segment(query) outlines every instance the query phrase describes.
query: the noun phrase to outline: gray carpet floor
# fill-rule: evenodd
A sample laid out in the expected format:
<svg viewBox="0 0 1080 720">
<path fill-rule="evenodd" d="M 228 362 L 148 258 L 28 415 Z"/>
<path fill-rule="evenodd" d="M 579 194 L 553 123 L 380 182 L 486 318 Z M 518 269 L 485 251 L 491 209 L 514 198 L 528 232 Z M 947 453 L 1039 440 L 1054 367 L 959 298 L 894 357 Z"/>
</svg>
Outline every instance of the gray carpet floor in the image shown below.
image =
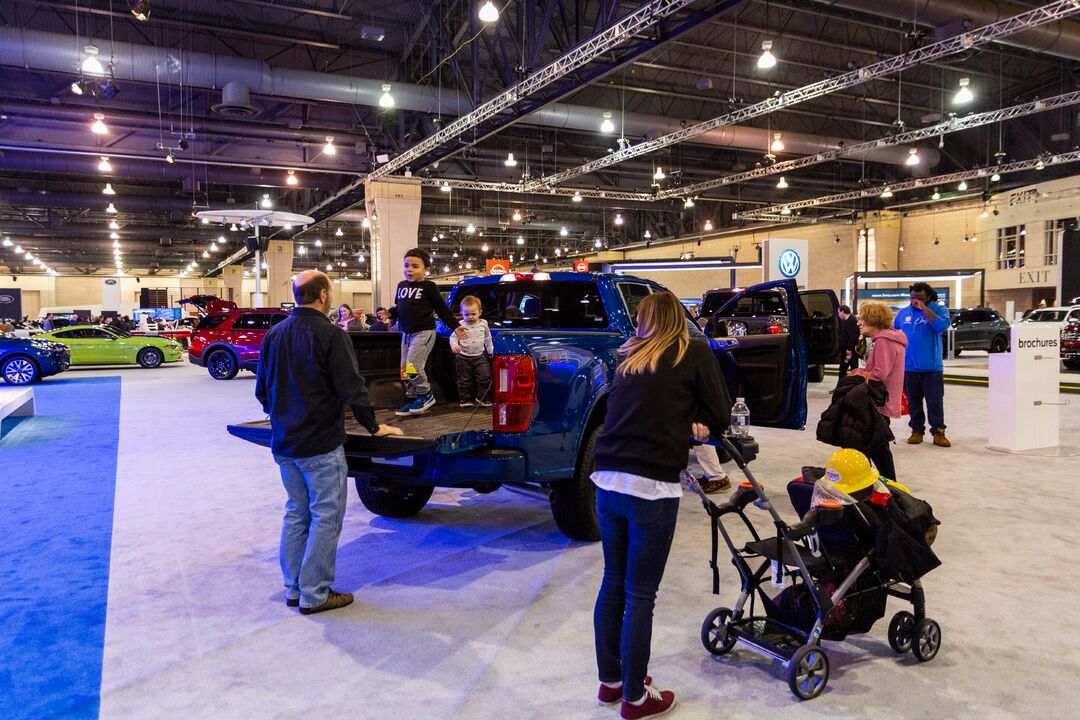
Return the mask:
<svg viewBox="0 0 1080 720">
<path fill-rule="evenodd" d="M 428 507 L 413 519 L 397 521 L 370 515 L 351 492 L 338 561 L 337 588 L 356 593 L 357 603 L 341 611 L 306 618 L 285 607 L 276 557 L 283 492 L 269 452 L 226 435 L 226 423 L 261 418 L 250 373 L 219 383 L 187 364 L 123 374 L 120 443 L 101 705 L 102 718 L 293 718 L 322 716 L 360 718 L 617 718 L 617 710 L 596 707 L 591 612 L 602 569 L 600 545 L 572 543 L 557 533 L 545 502 L 509 493 L 437 492 Z M 1075 624 L 1080 459 L 1009 456 L 986 451 L 986 389 L 947 386 L 945 411 L 954 448 L 896 446 L 899 479 L 932 503 L 943 523 L 936 548 L 945 564 L 926 578 L 929 614 L 943 626 L 943 648 L 927 665 L 891 652 L 885 638 L 888 617 L 901 606 L 895 601 L 870 634 L 826 645 L 834 670 L 826 694 L 801 704 L 787 690 L 780 665 L 743 648 L 720 660 L 707 655 L 698 638 L 702 618 L 715 606 L 732 604 L 738 591 L 734 569 L 724 563 L 720 597 L 710 594 L 708 520 L 695 496 L 685 496 L 674 546 L 656 608 L 651 672 L 658 686 L 678 693 L 678 718 L 918 718 L 1022 718 L 1077 717 L 1069 703 L 1080 687 L 1080 633 Z M 752 469 L 778 495 L 803 464 L 823 464 L 829 452 L 808 432 L 756 429 L 763 453 Z M 1063 439 L 1080 445 L 1080 406 L 1064 407 Z M 831 383 L 811 387 L 811 417 L 817 421 Z"/>
</svg>

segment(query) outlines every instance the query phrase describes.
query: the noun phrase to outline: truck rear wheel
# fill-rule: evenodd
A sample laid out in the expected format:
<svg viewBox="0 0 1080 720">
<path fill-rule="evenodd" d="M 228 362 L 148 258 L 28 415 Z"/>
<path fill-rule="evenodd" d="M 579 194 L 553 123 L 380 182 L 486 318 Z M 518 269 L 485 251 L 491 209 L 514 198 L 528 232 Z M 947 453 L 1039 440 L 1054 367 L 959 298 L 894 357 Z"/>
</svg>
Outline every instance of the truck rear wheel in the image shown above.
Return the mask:
<svg viewBox="0 0 1080 720">
<path fill-rule="evenodd" d="M 369 476 L 355 477 L 355 485 L 362 504 L 372 513 L 383 516 L 397 518 L 411 517 L 419 512 L 426 504 L 433 493 L 434 487 L 415 485 L 407 485 L 386 481 L 372 482 Z"/>
<path fill-rule="evenodd" d="M 574 475 L 571 479 L 554 484 L 551 496 L 551 508 L 556 525 L 563 534 L 574 540 L 595 542 L 601 539 L 596 511 L 595 486 L 590 479 L 594 468 L 594 453 L 596 442 L 602 431 L 602 426 L 596 426 L 586 435 L 579 461 L 576 466 Z"/>
</svg>

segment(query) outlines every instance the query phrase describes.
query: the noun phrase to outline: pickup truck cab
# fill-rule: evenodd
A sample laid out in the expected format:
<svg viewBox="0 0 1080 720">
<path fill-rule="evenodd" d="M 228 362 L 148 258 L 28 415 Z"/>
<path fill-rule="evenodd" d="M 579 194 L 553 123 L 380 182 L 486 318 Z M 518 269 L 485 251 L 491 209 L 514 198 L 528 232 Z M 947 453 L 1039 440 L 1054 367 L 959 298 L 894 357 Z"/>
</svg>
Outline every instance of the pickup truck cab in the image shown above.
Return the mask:
<svg viewBox="0 0 1080 720">
<path fill-rule="evenodd" d="M 471 488 L 485 493 L 504 487 L 542 493 L 548 498 L 557 527 L 571 539 L 594 541 L 599 539 L 592 472 L 594 447 L 602 428 L 620 345 L 634 333 L 637 307 L 645 296 L 666 289 L 650 280 L 605 273 L 536 273 L 471 278 L 458 283 L 453 292 L 451 308 L 467 295 L 478 297 L 492 332 L 494 346 L 492 408 L 460 408 L 457 404 L 454 365 L 445 327 L 441 327 L 427 370 L 439 403 L 427 415 L 399 418 L 392 413 L 404 401 L 399 372 L 399 333 L 350 333 L 362 375 L 366 378 L 379 422 L 401 426 L 406 436 L 377 438 L 356 427 L 349 411 L 346 415 L 348 436 L 344 451 L 362 503 L 375 514 L 404 518 L 420 511 L 436 487 Z M 803 335 L 804 316 L 799 312 L 790 319 L 791 333 L 758 337 L 714 337 L 710 342 L 733 397 L 745 397 L 751 411 L 751 424 L 801 429 L 806 421 L 806 377 L 809 349 Z M 233 435 L 268 447 L 270 440 L 269 420 L 228 426 Z M 743 292 L 774 292 L 786 295 L 790 307 L 798 307 L 798 293 L 791 280 L 762 284 Z"/>
</svg>

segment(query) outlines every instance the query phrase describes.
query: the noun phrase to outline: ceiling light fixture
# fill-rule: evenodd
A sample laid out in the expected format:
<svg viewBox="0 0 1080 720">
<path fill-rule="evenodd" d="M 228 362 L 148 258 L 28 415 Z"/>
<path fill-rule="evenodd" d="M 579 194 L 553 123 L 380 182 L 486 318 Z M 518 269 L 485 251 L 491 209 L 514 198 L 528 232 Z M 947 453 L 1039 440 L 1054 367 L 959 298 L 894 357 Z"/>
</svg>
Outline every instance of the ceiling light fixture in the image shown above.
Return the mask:
<svg viewBox="0 0 1080 720">
<path fill-rule="evenodd" d="M 959 89 L 953 99 L 954 104 L 965 104 L 972 101 L 974 97 L 972 92 L 969 87 L 970 80 L 966 77 L 959 79 Z"/>
<path fill-rule="evenodd" d="M 118 230 L 119 228 L 120 227 L 118 223 L 115 219 L 111 219 L 108 225 L 109 229 L 112 230 Z"/>
<path fill-rule="evenodd" d="M 71 92 L 76 95 L 80 96 L 84 94 L 84 89 L 85 81 L 81 80 L 76 80 L 71 83 L 70 88 Z"/>
<path fill-rule="evenodd" d="M 525 244 L 525 240 L 523 236 L 519 235 L 516 239 L 516 244 L 520 246 Z"/>
<path fill-rule="evenodd" d="M 451 187 L 448 182 L 444 180 L 440 187 L 440 191 L 447 193 L 451 192 Z"/>
<path fill-rule="evenodd" d="M 509 152 L 505 161 L 504 160 L 504 165 L 508 167 L 514 167 L 518 164 L 512 152 Z"/>
<path fill-rule="evenodd" d="M 991 182 L 999 182 L 1001 178 L 999 172 L 995 171 L 992 175 L 990 179 Z"/>
<path fill-rule="evenodd" d="M 164 160 L 167 164 L 175 164 L 175 158 L 171 149 L 167 151 Z"/>
<path fill-rule="evenodd" d="M 202 254 L 202 256 L 204 259 L 208 259 L 211 257 L 210 256 L 209 252 L 204 250 Z"/>
<path fill-rule="evenodd" d="M 10 237 L 5 237 L 2 243 L 4 247 L 12 247 L 13 243 Z"/>
<path fill-rule="evenodd" d="M 112 202 L 111 201 L 105 210 L 106 213 L 111 214 L 116 214 L 117 210 Z"/>
<path fill-rule="evenodd" d="M 499 18 L 499 10 L 491 0 L 487 0 L 481 7 L 478 14 L 480 20 L 485 23 L 491 23 L 496 22 Z"/>
<path fill-rule="evenodd" d="M 704 225 L 704 230 L 707 232 L 712 231 L 714 228 L 713 224 L 711 220 L 711 219 L 706 220 L 706 221 Z"/>
<path fill-rule="evenodd" d="M 342 228 L 339 226 L 336 230 L 334 234 L 337 237 L 342 237 L 344 234 Z"/>
<path fill-rule="evenodd" d="M 575 192 L 575 193 L 572 198 L 572 201 L 578 203 L 582 202 L 583 199 L 579 192 Z"/>
<path fill-rule="evenodd" d="M 620 226 L 624 224 L 624 220 L 620 213 L 616 213 L 613 222 L 615 225 Z"/>
<path fill-rule="evenodd" d="M 881 193 L 880 196 L 882 199 L 886 199 L 891 198 L 893 194 L 888 186 L 886 186 Z"/>
<path fill-rule="evenodd" d="M 216 242 L 212 242 L 210 246 L 210 252 L 211 252 L 215 253 L 219 251 L 219 248 Z"/>
<path fill-rule="evenodd" d="M 935 200 L 939 200 L 941 196 L 939 191 L 936 187 L 932 195 L 931 194 L 931 199 L 937 201 Z"/>
<path fill-rule="evenodd" d="M 661 166 L 657 166 L 656 170 L 653 177 L 655 181 L 660 181 L 666 179 L 666 175 L 665 175 Z"/>
<path fill-rule="evenodd" d="M 366 217 L 364 217 L 361 222 L 361 227 L 364 229 L 369 229 L 371 225 L 370 220 Z"/>
<path fill-rule="evenodd" d="M 564 237 L 568 236 L 568 229 L 564 226 L 562 227 L 561 227 L 559 232 L 560 236 Z"/>
<path fill-rule="evenodd" d="M 980 219 L 987 219 L 989 216 L 989 212 L 985 205 L 982 211 L 979 216 Z"/>
<path fill-rule="evenodd" d="M 779 189 L 785 189 L 789 187 L 785 177 L 781 176 L 776 186 Z"/>
<path fill-rule="evenodd" d="M 650 230 L 646 229 L 643 237 L 646 239 L 651 239 L 652 235 Z"/>
<path fill-rule="evenodd" d="M 687 197 L 684 202 L 684 209 L 691 209 L 696 206 L 692 197 Z"/>
<path fill-rule="evenodd" d="M 322 247 L 323 243 L 321 239 L 317 238 L 313 243 L 315 247 Z"/>
<path fill-rule="evenodd" d="M 917 151 L 917 148 L 910 148 L 908 157 L 906 158 L 905 165 L 912 166 L 920 164 L 920 158 Z"/>
<path fill-rule="evenodd" d="M 391 86 L 388 82 L 382 85 L 382 94 L 379 99 L 379 106 L 385 109 L 393 108 L 395 104 L 394 97 L 390 94 Z"/>
<path fill-rule="evenodd" d="M 111 183 L 107 183 L 103 190 L 103 194 L 110 195 L 116 195 L 115 190 L 112 188 Z"/>
<path fill-rule="evenodd" d="M 323 148 L 323 154 L 332 156 L 336 154 L 336 148 L 334 145 L 334 140 L 333 136 L 326 136 L 325 138 L 326 142 Z"/>
<path fill-rule="evenodd" d="M 967 190 L 968 186 L 966 182 L 962 180 L 959 184 L 957 189 L 962 192 Z"/>
<path fill-rule="evenodd" d="M 260 204 L 262 208 L 267 209 L 271 209 L 273 204 L 270 198 L 269 194 L 263 194 Z"/>
<path fill-rule="evenodd" d="M 788 206 L 784 206 L 780 211 L 780 215 L 784 216 L 788 216 L 791 215 L 791 211 L 789 207 Z"/>
<path fill-rule="evenodd" d="M 606 133 L 610 133 L 615 130 L 615 126 L 612 120 L 613 114 L 609 111 L 607 111 L 602 114 L 603 119 L 600 128 L 601 132 Z"/>
<path fill-rule="evenodd" d="M 775 66 L 777 62 L 776 58 L 771 52 L 774 43 L 770 40 L 762 41 L 761 47 L 763 52 L 757 61 L 757 67 L 760 69 L 769 69 Z"/>
<path fill-rule="evenodd" d="M 481 248 L 484 253 L 485 251 L 485 253 L 489 251 L 489 247 L 487 243 L 484 243 Z"/>
<path fill-rule="evenodd" d="M 95 45 L 87 45 L 84 49 L 86 56 L 81 64 L 81 69 L 84 73 L 98 75 L 104 75 L 105 69 L 98 58 L 99 50 Z"/>
<path fill-rule="evenodd" d="M 107 156 L 101 156 L 101 159 L 98 165 L 98 170 L 102 172 L 112 172 L 112 167 Z"/>
<path fill-rule="evenodd" d="M 475 233 L 476 229 L 475 225 L 471 222 L 469 222 L 466 227 L 465 229 L 466 233 L 471 234 Z"/>
<path fill-rule="evenodd" d="M 238 231 L 238 226 L 234 223 L 232 223 L 229 229 L 229 230 L 233 232 Z"/>
<path fill-rule="evenodd" d="M 773 134 L 773 141 L 770 147 L 771 152 L 776 153 L 781 152 L 786 148 L 782 140 L 782 135 L 779 131 Z"/>
<path fill-rule="evenodd" d="M 289 186 L 295 186 L 298 184 L 298 180 L 295 174 L 295 170 L 287 170 L 286 184 Z"/>
<path fill-rule="evenodd" d="M 512 220 L 516 222 L 521 222 L 523 218 L 522 214 L 521 214 L 520 210 L 514 210 L 512 216 Z"/>
<path fill-rule="evenodd" d="M 114 231 L 110 233 L 110 239 L 115 240 L 119 240 L 120 237 L 118 233 Z"/>
<path fill-rule="evenodd" d="M 299 245 L 297 251 L 298 255 L 305 255 L 307 252 L 306 246 L 302 245 Z"/>
<path fill-rule="evenodd" d="M 1045 164 L 1041 156 L 1035 165 L 1035 169 L 1040 171 L 1044 169 L 1045 168 Z"/>
<path fill-rule="evenodd" d="M 93 115 L 94 121 L 91 126 L 91 131 L 96 134 L 102 135 L 108 133 L 108 129 L 104 122 L 104 114 L 100 113 L 96 113 Z"/>
</svg>

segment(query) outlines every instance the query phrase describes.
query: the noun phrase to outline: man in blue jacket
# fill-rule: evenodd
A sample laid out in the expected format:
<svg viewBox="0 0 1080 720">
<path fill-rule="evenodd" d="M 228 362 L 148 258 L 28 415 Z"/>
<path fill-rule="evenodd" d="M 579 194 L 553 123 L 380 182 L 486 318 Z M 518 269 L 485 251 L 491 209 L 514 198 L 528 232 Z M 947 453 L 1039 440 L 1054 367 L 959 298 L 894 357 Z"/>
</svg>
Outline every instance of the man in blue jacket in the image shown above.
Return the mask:
<svg viewBox="0 0 1080 720">
<path fill-rule="evenodd" d="M 942 353 L 942 335 L 950 325 L 947 306 L 939 301 L 933 289 L 926 282 L 917 282 L 909 287 L 910 305 L 897 312 L 893 326 L 904 333 L 908 342 L 905 358 L 905 378 L 904 385 L 910 409 L 909 425 L 912 431 L 907 443 L 922 444 L 928 414 L 934 444 L 943 447 L 952 446 L 944 434 L 943 395 L 944 391 Z"/>
</svg>

